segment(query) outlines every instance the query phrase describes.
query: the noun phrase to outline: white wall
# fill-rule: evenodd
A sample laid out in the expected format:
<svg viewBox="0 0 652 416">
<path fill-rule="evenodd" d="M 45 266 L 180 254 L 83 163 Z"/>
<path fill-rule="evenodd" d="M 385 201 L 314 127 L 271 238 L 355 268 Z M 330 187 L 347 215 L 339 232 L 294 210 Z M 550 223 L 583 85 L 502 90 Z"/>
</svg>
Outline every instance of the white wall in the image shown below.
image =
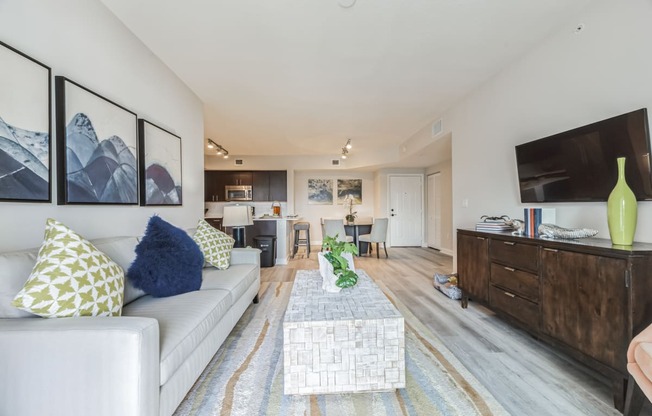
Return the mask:
<svg viewBox="0 0 652 416">
<path fill-rule="evenodd" d="M 99 2 L 84 0 L 0 0 L 0 14 L 2 21 L 0 28 L 0 40 L 52 68 L 52 76 L 63 75 L 128 108 L 144 118 L 179 135 L 182 139 L 182 155 L 183 207 L 93 206 L 56 206 L 56 172 L 53 168 L 53 202 L 44 204 L 0 202 L 0 250 L 11 250 L 38 246 L 42 240 L 45 221 L 48 217 L 58 219 L 88 238 L 121 235 L 137 235 L 143 232 L 148 218 L 156 212 L 174 224 L 184 227 L 193 227 L 203 212 L 203 126 L 202 103 L 183 83 L 146 48 Z M 54 129 L 53 124 L 52 165 L 56 159 Z"/>
<path fill-rule="evenodd" d="M 353 206 L 354 211 L 357 211 L 358 218 L 363 217 L 374 217 L 375 188 L 374 183 L 374 174 L 369 172 L 351 172 L 315 171 L 297 171 L 295 174 L 294 189 L 295 201 L 295 213 L 311 224 L 311 245 L 321 244 L 322 237 L 321 228 L 321 218 L 343 218 L 348 214 L 348 210 L 342 205 L 336 204 L 336 195 L 337 179 L 362 179 L 362 204 Z M 308 204 L 308 179 L 333 179 L 333 185 L 334 201 L 332 205 L 312 205 Z"/>
<path fill-rule="evenodd" d="M 515 145 L 643 107 L 652 107 L 652 57 L 649 44 L 652 34 L 652 2 L 648 0 L 632 0 L 625 2 L 596 2 L 581 15 L 569 20 L 567 25 L 518 62 L 508 68 L 443 116 L 453 134 L 453 209 L 454 227 L 472 227 L 482 214 L 505 214 L 521 219 L 523 206 L 519 199 L 514 151 Z M 606 215 L 606 202 L 600 203 L 544 204 L 557 210 L 557 224 L 568 227 L 586 227 L 599 229 L 598 237 L 609 238 Z M 652 243 L 652 202 L 639 202 L 638 225 L 635 240 Z M 573 30 L 580 21 L 586 28 L 576 35 Z M 468 199 L 468 208 L 461 207 L 463 199 Z"/>
</svg>

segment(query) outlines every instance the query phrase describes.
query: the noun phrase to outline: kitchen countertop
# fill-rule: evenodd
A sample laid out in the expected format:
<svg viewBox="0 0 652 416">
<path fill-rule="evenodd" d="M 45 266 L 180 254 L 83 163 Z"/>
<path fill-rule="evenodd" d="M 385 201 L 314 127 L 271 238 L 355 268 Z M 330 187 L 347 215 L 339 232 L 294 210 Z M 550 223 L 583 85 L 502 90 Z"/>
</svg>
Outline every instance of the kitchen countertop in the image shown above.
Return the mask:
<svg viewBox="0 0 652 416">
<path fill-rule="evenodd" d="M 266 217 L 258 217 L 253 219 L 254 221 L 259 220 L 264 220 L 289 221 L 295 221 L 301 219 L 300 217 L 278 217 L 268 216 Z"/>
<path fill-rule="evenodd" d="M 255 221 L 293 221 L 300 220 L 303 218 L 299 217 L 278 217 L 268 216 L 266 217 L 256 217 L 252 219 Z M 210 217 L 206 216 L 205 219 L 222 219 L 222 217 Z"/>
</svg>

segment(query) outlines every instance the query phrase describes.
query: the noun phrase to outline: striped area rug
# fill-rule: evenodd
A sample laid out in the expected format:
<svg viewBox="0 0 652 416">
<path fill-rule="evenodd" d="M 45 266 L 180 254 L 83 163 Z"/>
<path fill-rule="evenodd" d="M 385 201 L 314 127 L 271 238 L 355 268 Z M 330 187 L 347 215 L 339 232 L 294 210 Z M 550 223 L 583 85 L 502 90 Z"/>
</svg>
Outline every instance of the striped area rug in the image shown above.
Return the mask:
<svg viewBox="0 0 652 416">
<path fill-rule="evenodd" d="M 198 415 L 222 415 L 241 416 L 264 415 L 331 415 L 335 416 L 348 415 L 464 415 L 509 415 L 493 397 L 431 332 L 402 304 L 386 286 L 379 285 L 405 318 L 406 351 L 406 388 L 392 392 L 298 396 L 284 396 L 283 391 L 283 340 L 282 321 L 293 283 L 266 283 L 258 305 L 251 305 L 177 410 L 175 416 Z"/>
</svg>

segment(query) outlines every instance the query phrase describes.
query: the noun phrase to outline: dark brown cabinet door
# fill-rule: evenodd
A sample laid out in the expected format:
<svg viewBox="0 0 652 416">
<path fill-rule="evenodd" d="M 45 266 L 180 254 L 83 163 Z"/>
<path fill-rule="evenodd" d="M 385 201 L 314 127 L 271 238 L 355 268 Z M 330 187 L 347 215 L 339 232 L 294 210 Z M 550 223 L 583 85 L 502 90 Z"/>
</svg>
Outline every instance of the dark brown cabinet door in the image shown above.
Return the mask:
<svg viewBox="0 0 652 416">
<path fill-rule="evenodd" d="M 470 299 L 486 303 L 488 300 L 488 290 L 489 280 L 488 239 L 484 237 L 474 236 L 470 235 L 458 234 L 457 253 L 459 286 Z"/>
<path fill-rule="evenodd" d="M 225 192 L 224 187 L 226 183 L 226 178 L 223 177 L 224 172 L 218 171 L 205 171 L 205 181 L 204 185 L 205 189 L 205 201 L 225 201 Z"/>
<path fill-rule="evenodd" d="M 253 201 L 270 201 L 270 179 L 268 171 L 253 171 L 253 183 L 252 187 L 253 193 Z"/>
<path fill-rule="evenodd" d="M 627 268 L 627 260 L 544 248 L 541 253 L 541 273 L 542 295 L 541 303 L 543 332 L 579 351 L 590 356 L 607 365 L 625 372 L 628 337 L 628 324 L 627 320 L 629 307 L 625 275 Z"/>
<path fill-rule="evenodd" d="M 234 171 L 236 172 L 231 172 L 232 176 L 232 183 L 228 183 L 227 185 L 247 185 L 251 186 L 253 182 L 253 175 L 251 171 Z"/>
<path fill-rule="evenodd" d="M 287 201 L 287 171 L 269 171 L 269 201 Z"/>
</svg>

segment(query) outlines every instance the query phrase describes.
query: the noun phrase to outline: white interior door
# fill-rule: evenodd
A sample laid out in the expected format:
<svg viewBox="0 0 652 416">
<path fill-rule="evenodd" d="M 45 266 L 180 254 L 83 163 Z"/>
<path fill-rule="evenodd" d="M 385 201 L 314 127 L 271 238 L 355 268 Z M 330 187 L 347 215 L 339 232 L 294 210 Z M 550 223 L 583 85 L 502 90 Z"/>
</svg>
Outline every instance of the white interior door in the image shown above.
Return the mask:
<svg viewBox="0 0 652 416">
<path fill-rule="evenodd" d="M 419 175 L 392 176 L 392 174 L 389 178 L 389 189 L 390 199 L 389 203 L 390 213 L 390 240 L 392 246 L 421 246 L 422 242 L 423 226 L 423 176 Z"/>
<path fill-rule="evenodd" d="M 439 249 L 441 248 L 441 196 L 440 188 L 441 180 L 441 173 L 436 173 L 434 174 L 428 175 L 427 186 L 428 191 L 427 204 L 427 245 L 432 248 Z"/>
</svg>

